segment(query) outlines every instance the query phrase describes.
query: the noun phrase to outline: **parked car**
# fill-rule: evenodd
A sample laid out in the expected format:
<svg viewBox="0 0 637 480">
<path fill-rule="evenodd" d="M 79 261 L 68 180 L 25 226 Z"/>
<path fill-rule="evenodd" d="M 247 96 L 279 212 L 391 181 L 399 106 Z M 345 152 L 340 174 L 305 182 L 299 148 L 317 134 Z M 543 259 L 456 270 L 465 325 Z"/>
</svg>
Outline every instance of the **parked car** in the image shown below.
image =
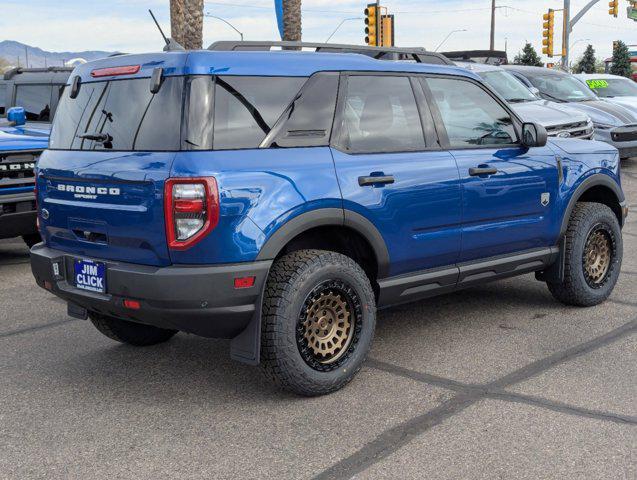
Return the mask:
<svg viewBox="0 0 637 480">
<path fill-rule="evenodd" d="M 41 240 L 36 225 L 36 209 L 34 189 L 34 169 L 39 156 L 48 144 L 49 131 L 24 127 L 25 118 L 24 111 L 19 108 L 11 108 L 8 112 L 8 120 L 0 122 L 0 239 L 22 236 L 27 245 L 32 246 Z"/>
<path fill-rule="evenodd" d="M 525 121 L 538 123 L 545 127 L 550 137 L 591 139 L 593 135 L 593 124 L 588 116 L 563 104 L 541 99 L 534 94 L 512 74 L 503 69 L 496 66 L 474 63 L 466 63 L 456 62 L 457 65 L 472 71 L 482 78 L 488 86 L 494 90 L 507 101 L 512 109 Z"/>
<path fill-rule="evenodd" d="M 50 67 L 45 69 L 39 68 L 17 68 L 6 72 L 0 82 L 0 117 L 10 116 L 4 120 L 0 119 L 0 238 L 22 237 L 29 247 L 40 241 L 36 225 L 36 212 L 33 169 L 41 153 L 47 146 L 52 120 L 59 98 L 73 68 Z"/>
<path fill-rule="evenodd" d="M 344 386 L 361 367 L 374 337 L 376 310 L 507 277 L 534 271 L 559 301 L 584 307 L 604 302 L 616 285 L 622 262 L 622 227 L 628 208 L 621 188 L 618 151 L 602 142 L 550 138 L 541 125 L 525 122 L 475 74 L 458 67 L 378 60 L 363 55 L 295 52 L 186 51 L 119 56 L 77 66 L 65 90 L 54 121 L 49 149 L 42 154 L 37 171 L 39 223 L 44 242 L 31 248 L 31 265 L 37 284 L 68 302 L 69 315 L 90 320 L 97 329 L 114 340 L 140 346 L 167 341 L 179 330 L 207 337 L 231 338 L 231 357 L 252 364 L 261 363 L 267 375 L 284 388 L 305 395 L 327 394 Z"/>
<path fill-rule="evenodd" d="M 615 105 L 600 99 L 589 89 L 573 76 L 564 72 L 545 68 L 509 65 L 504 67 L 522 81 L 528 87 L 537 91 L 540 96 L 545 99 L 566 104 L 572 108 L 578 110 L 587 115 L 592 119 L 594 126 L 594 139 L 609 143 L 619 150 L 621 158 L 637 156 L 637 116 L 627 109 L 619 105 Z"/>
<path fill-rule="evenodd" d="M 576 77 L 587 85 L 599 98 L 628 109 L 635 114 L 637 114 L 637 84 L 631 79 L 625 77 L 609 74 L 577 74 Z"/>
<path fill-rule="evenodd" d="M 0 81 L 0 116 L 5 115 L 8 109 L 15 106 L 24 108 L 27 126 L 42 129 L 50 129 L 52 120 L 62 91 L 67 82 L 69 76 L 73 69 L 69 67 L 25 68 L 20 67 L 8 71 Z"/>
</svg>

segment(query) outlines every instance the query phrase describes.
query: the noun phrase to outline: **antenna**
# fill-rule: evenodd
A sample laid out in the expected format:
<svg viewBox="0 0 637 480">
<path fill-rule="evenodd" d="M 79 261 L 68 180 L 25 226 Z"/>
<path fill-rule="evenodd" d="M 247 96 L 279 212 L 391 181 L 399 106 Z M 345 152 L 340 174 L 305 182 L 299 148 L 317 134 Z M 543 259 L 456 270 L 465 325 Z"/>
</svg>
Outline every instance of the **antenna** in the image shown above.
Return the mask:
<svg viewBox="0 0 637 480">
<path fill-rule="evenodd" d="M 170 41 L 169 40 L 165 35 L 158 22 L 156 19 L 156 18 L 151 9 L 148 10 L 148 11 L 157 27 L 164 40 L 166 44 L 166 45 L 170 45 Z"/>
<path fill-rule="evenodd" d="M 168 51 L 185 50 L 184 47 L 172 38 L 166 37 L 157 20 L 151 9 L 148 9 L 149 12 L 153 20 L 164 40 L 166 44 L 163 49 L 164 51 Z"/>
</svg>

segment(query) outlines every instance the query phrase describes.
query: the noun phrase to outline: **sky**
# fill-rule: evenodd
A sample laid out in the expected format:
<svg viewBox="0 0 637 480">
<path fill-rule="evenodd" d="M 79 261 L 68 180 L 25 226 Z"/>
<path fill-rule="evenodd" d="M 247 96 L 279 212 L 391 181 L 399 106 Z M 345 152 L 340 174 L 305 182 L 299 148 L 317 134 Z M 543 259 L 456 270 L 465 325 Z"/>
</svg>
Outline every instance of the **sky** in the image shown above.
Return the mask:
<svg viewBox="0 0 637 480">
<path fill-rule="evenodd" d="M 0 0 L 0 40 L 15 40 L 50 51 L 105 50 L 109 51 L 138 52 L 157 51 L 163 46 L 162 40 L 147 11 L 151 7 L 165 31 L 169 32 L 169 0 Z M 383 0 L 382 4 L 396 15 L 396 45 L 406 47 L 423 46 L 433 51 L 452 30 L 467 30 L 453 33 L 440 50 L 488 49 L 489 45 L 490 11 L 491 0 Z M 342 20 L 359 17 L 357 20 L 347 20 L 332 38 L 332 42 L 363 44 L 363 10 L 368 0 L 303 0 L 303 40 L 324 42 Z M 549 8 L 561 8 L 562 0 L 497 0 L 496 48 L 508 51 L 511 59 L 528 40 L 541 52 L 542 15 Z M 626 18 L 627 0 L 620 0 L 620 18 L 614 18 L 608 14 L 607 0 L 601 0 L 575 27 L 571 38 L 573 59 L 579 57 L 588 43 L 593 44 L 599 57 L 609 57 L 612 52 L 612 41 L 620 39 L 629 44 L 637 44 L 637 23 Z M 205 2 L 205 12 L 228 20 L 250 40 L 279 40 L 272 0 L 216 0 Z M 204 47 L 217 40 L 238 39 L 239 35 L 224 23 L 214 18 L 206 18 L 204 22 Z M 573 13 L 578 11 L 590 0 L 571 0 Z M 556 30 L 556 51 L 559 47 L 560 32 Z M 561 26 L 560 13 L 556 13 L 556 25 Z"/>
</svg>

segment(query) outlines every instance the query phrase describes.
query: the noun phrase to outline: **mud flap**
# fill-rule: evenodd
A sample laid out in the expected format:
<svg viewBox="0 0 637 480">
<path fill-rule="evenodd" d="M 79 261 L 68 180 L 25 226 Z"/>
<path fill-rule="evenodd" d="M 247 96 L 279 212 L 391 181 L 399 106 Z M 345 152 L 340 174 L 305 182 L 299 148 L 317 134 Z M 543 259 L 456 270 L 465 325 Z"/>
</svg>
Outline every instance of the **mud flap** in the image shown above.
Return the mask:
<svg viewBox="0 0 637 480">
<path fill-rule="evenodd" d="M 261 331 L 261 323 L 262 305 L 265 289 L 267 282 L 267 275 L 266 280 L 263 284 L 262 291 L 258 298 L 253 316 L 250 322 L 242 332 L 231 340 L 230 349 L 230 353 L 231 359 L 242 363 L 254 366 L 258 365 L 260 361 Z"/>
<path fill-rule="evenodd" d="M 564 281 L 565 261 L 565 237 L 562 237 L 559 244 L 559 253 L 555 262 L 548 268 L 542 271 L 536 272 L 535 276 L 537 280 L 552 283 L 560 283 Z"/>
</svg>

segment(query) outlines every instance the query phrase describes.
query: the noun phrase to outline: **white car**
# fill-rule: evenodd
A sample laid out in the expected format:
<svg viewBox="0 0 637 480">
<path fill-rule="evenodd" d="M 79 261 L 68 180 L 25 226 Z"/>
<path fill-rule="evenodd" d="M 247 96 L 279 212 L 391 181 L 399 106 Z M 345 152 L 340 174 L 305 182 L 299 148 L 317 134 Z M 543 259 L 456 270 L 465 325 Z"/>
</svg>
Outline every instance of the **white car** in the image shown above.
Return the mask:
<svg viewBox="0 0 637 480">
<path fill-rule="evenodd" d="M 599 97 L 607 101 L 621 106 L 631 110 L 632 112 L 637 113 L 637 83 L 631 79 L 625 77 L 609 74 L 577 74 L 576 77 L 583 82 Z"/>
</svg>

